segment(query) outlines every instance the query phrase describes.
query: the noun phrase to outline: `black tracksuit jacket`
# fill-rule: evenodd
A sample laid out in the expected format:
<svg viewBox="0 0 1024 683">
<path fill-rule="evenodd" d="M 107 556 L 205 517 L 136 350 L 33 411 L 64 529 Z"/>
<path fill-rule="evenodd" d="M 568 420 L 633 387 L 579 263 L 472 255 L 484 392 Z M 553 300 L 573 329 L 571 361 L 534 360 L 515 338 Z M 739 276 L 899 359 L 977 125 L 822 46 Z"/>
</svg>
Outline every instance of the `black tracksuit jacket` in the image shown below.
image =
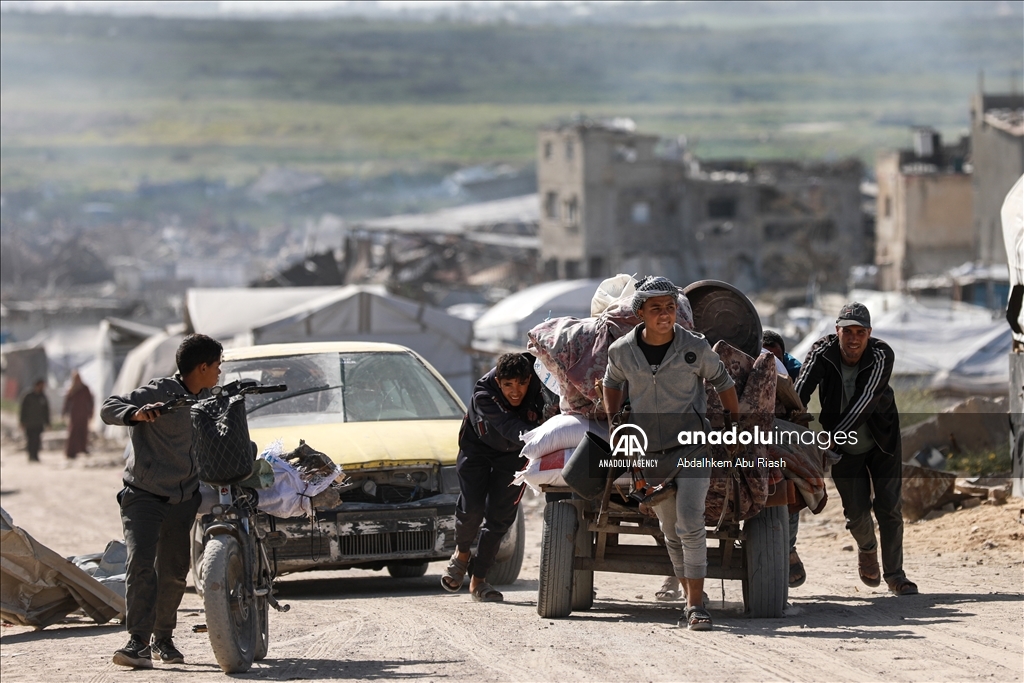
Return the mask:
<svg viewBox="0 0 1024 683">
<path fill-rule="evenodd" d="M 843 383 L 838 335 L 831 334 L 815 342 L 807 356 L 794 388 L 805 406 L 817 387 L 821 405 L 820 424 L 830 432 L 851 431 L 866 423 L 879 448 L 887 454 L 901 457 L 900 423 L 893 391 L 889 384 L 894 362 L 894 352 L 886 342 L 871 337 L 858 365 L 855 395 L 850 398 L 846 410 L 842 410 Z"/>
</svg>

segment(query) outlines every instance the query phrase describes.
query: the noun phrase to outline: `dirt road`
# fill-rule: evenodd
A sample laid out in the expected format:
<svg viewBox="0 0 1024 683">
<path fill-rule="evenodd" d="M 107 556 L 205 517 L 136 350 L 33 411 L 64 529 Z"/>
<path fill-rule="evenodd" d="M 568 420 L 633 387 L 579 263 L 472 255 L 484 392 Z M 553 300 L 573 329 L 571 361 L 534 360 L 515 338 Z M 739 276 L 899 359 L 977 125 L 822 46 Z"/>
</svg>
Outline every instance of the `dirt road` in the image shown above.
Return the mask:
<svg viewBox="0 0 1024 683">
<path fill-rule="evenodd" d="M 788 617 L 774 621 L 743 618 L 739 582 L 719 582 L 707 584 L 716 630 L 696 634 L 676 627 L 679 606 L 652 600 L 661 581 L 654 577 L 597 574 L 595 608 L 562 620 L 543 620 L 535 612 L 542 502 L 527 495 L 527 557 L 519 582 L 505 589 L 505 604 L 474 604 L 466 593 L 450 596 L 437 585 L 441 564 L 433 564 L 424 578 L 397 580 L 382 572 L 358 571 L 296 575 L 280 581 L 280 598 L 293 608 L 286 614 L 271 612 L 271 653 L 244 678 L 259 680 L 417 679 L 421 680 L 616 681 L 1022 681 L 1022 637 L 1023 526 L 1017 521 L 1023 501 L 957 512 L 906 527 L 906 569 L 921 588 L 921 596 L 898 598 L 860 584 L 836 497 L 822 515 L 805 518 L 799 545 L 810 577 L 805 585 L 792 591 Z M 109 539 L 122 538 L 114 495 L 120 487 L 119 454 L 99 454 L 66 467 L 59 453 L 45 452 L 41 465 L 32 466 L 8 442 L 0 451 L 0 503 L 21 527 L 64 556 L 102 550 Z M 109 663 L 113 651 L 127 640 L 118 625 L 97 626 L 81 617 L 40 631 L 5 625 L 0 633 L 0 665 L 3 681 L 223 681 L 205 634 L 191 634 L 192 625 L 205 622 L 200 599 L 190 590 L 180 608 L 177 642 L 189 663 L 136 674 Z"/>
</svg>

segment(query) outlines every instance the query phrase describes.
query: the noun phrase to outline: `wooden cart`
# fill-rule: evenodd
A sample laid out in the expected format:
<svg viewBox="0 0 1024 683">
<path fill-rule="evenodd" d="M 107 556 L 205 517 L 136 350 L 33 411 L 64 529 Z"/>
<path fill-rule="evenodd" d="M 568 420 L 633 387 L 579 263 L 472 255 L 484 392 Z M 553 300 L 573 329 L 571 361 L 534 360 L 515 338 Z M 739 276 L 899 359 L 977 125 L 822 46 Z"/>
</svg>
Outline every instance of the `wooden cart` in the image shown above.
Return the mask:
<svg viewBox="0 0 1024 683">
<path fill-rule="evenodd" d="M 567 617 L 573 610 L 589 610 L 593 603 L 594 571 L 670 576 L 674 574 L 657 520 L 640 513 L 637 507 L 628 503 L 609 476 L 603 495 L 593 501 L 574 498 L 549 502 L 545 508 L 539 578 L 538 613 L 547 618 Z M 750 616 L 756 618 L 777 618 L 782 616 L 788 598 L 789 550 L 788 504 L 795 501 L 797 493 L 792 483 L 785 479 L 769 497 L 766 507 L 754 517 L 745 521 L 727 520 L 716 529 L 708 528 L 708 557 L 707 578 L 742 580 L 744 605 Z M 658 539 L 658 545 L 619 544 L 620 535 L 646 535 Z M 567 487 L 544 487 L 546 492 L 571 492 Z M 717 546 L 710 544 L 711 539 L 717 539 Z"/>
</svg>

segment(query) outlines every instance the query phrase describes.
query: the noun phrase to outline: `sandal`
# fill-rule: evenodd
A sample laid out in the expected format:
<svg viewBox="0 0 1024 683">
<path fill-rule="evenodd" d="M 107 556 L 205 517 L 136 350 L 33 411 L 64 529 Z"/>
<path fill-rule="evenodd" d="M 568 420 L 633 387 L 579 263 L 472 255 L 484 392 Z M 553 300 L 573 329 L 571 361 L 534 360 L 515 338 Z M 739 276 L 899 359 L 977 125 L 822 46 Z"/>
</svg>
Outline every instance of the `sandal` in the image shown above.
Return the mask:
<svg viewBox="0 0 1024 683">
<path fill-rule="evenodd" d="M 890 591 L 898 596 L 918 595 L 918 586 L 905 577 L 902 577 L 891 582 L 887 582 Z"/>
<path fill-rule="evenodd" d="M 802 586 L 806 580 L 806 572 L 803 564 L 795 550 L 791 550 L 789 557 L 789 574 L 788 585 L 792 588 Z"/>
<path fill-rule="evenodd" d="M 661 601 L 675 601 L 682 597 L 682 591 L 679 579 L 674 577 L 667 577 L 664 581 L 661 588 L 655 593 L 656 600 Z"/>
<path fill-rule="evenodd" d="M 442 574 L 440 579 L 442 587 L 447 591 L 454 593 L 460 591 L 463 585 L 469 566 L 469 560 L 463 561 L 458 558 L 457 550 L 452 556 L 448 565 Z"/>
<path fill-rule="evenodd" d="M 858 570 L 860 578 L 865 585 L 872 587 L 876 587 L 880 585 L 881 579 L 880 570 L 876 551 L 860 552 L 858 558 Z"/>
<path fill-rule="evenodd" d="M 704 607 L 687 607 L 683 613 L 683 617 L 680 621 L 680 626 L 684 620 L 689 631 L 708 631 L 712 630 L 712 621 L 711 616 Z"/>
<path fill-rule="evenodd" d="M 479 602 L 503 602 L 503 595 L 489 584 L 485 579 L 479 583 L 475 589 L 471 593 L 473 600 Z"/>
</svg>

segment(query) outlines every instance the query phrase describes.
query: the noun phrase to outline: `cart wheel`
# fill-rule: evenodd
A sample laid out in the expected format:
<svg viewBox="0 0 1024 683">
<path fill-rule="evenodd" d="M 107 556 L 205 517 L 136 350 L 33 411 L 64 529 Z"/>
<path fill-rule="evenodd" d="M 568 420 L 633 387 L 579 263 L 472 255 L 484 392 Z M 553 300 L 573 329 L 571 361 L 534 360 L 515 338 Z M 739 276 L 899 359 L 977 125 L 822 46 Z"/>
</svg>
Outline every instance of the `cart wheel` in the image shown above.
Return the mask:
<svg viewBox="0 0 1024 683">
<path fill-rule="evenodd" d="M 787 506 L 772 506 L 764 509 L 757 515 L 744 523 L 746 538 L 744 545 L 747 578 L 744 582 L 744 601 L 751 618 L 782 618 L 788 597 L 788 557 L 789 543 L 788 510 Z"/>
<path fill-rule="evenodd" d="M 570 503 L 562 501 L 550 502 L 545 508 L 539 575 L 538 606 L 539 615 L 546 618 L 558 618 L 568 616 L 572 609 L 575 539 L 578 522 L 576 508 Z"/>
</svg>

